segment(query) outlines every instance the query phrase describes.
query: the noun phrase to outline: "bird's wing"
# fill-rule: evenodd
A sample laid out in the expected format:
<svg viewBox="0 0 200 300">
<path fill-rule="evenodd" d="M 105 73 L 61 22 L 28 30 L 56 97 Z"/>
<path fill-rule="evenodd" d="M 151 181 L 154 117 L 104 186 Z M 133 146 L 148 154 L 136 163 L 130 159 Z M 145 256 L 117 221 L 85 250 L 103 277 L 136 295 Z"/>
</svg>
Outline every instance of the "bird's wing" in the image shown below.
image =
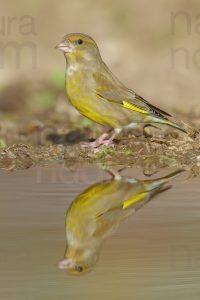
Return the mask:
<svg viewBox="0 0 200 300">
<path fill-rule="evenodd" d="M 167 117 L 165 116 L 171 117 L 171 115 L 164 111 L 158 108 L 151 104 L 146 100 L 142 97 L 137 94 L 133 91 L 129 89 L 122 85 L 118 85 L 118 82 L 114 82 L 114 78 L 107 77 L 99 73 L 96 73 L 93 75 L 96 82 L 96 94 L 99 99 L 103 99 L 123 106 L 125 108 L 144 114 L 149 114 L 157 116 L 163 118 L 167 119 Z"/>
<path fill-rule="evenodd" d="M 116 206 L 96 216 L 96 226 L 95 230 L 93 234 L 94 237 L 105 236 L 116 229 L 120 222 L 127 218 L 130 214 L 132 214 L 142 207 L 143 206 L 150 200 L 148 197 L 149 192 L 141 192 L 126 200 L 119 206 Z"/>
</svg>

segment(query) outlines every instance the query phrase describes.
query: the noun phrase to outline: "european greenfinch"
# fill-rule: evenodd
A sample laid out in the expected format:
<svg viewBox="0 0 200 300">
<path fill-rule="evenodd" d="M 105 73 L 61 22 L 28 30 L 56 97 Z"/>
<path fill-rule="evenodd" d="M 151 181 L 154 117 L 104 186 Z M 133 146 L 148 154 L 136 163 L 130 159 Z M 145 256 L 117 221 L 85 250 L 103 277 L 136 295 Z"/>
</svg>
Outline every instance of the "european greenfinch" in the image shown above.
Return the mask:
<svg viewBox="0 0 200 300">
<path fill-rule="evenodd" d="M 66 90 L 67 96 L 72 105 L 84 116 L 98 123 L 114 129 L 112 134 L 109 139 L 109 134 L 105 133 L 90 145 L 97 148 L 100 144 L 110 145 L 117 134 L 119 134 L 123 128 L 130 129 L 138 126 L 138 124 L 162 124 L 171 126 L 186 133 L 186 129 L 170 120 L 169 121 L 170 114 L 156 107 L 124 85 L 117 79 L 102 60 L 98 47 L 94 40 L 86 34 L 73 33 L 66 35 L 61 43 L 56 47 L 64 52 L 67 64 L 66 69 Z"/>
<path fill-rule="evenodd" d="M 167 183 L 178 175 L 182 170 L 175 171 L 167 176 L 153 180 L 138 180 L 134 178 L 122 177 L 119 173 L 115 174 L 110 171 L 111 174 L 114 174 L 112 179 L 106 180 L 93 185 L 84 191 L 74 199 L 67 211 L 66 218 L 66 231 L 67 246 L 63 261 L 59 262 L 58 268 L 65 270 L 70 274 L 79 275 L 92 270 L 97 262 L 103 241 L 112 233 L 116 230 L 119 224 L 154 197 L 155 195 L 164 191 L 171 187 Z"/>
</svg>

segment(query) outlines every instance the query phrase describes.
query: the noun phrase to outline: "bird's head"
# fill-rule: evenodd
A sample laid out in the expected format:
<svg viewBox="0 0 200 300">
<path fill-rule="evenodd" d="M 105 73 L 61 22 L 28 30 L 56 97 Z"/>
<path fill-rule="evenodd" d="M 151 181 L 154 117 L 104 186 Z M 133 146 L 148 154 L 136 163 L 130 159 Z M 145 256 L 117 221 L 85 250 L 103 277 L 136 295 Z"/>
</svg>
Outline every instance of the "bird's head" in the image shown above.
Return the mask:
<svg viewBox="0 0 200 300">
<path fill-rule="evenodd" d="M 58 263 L 58 265 L 59 269 L 67 271 L 68 274 L 73 275 L 81 275 L 85 273 L 90 272 L 96 264 L 96 263 L 98 259 L 98 252 L 96 248 L 92 248 L 80 247 L 76 248 L 70 247 L 66 250 L 65 258 Z"/>
<path fill-rule="evenodd" d="M 72 61 L 80 62 L 84 60 L 89 61 L 93 60 L 92 61 L 100 59 L 99 49 L 98 49 L 97 45 L 93 39 L 89 36 L 85 34 L 75 33 L 71 33 L 73 34 L 67 34 L 61 42 L 61 43 L 56 46 L 56 48 L 64 52 L 64 54 L 67 60 Z"/>
</svg>

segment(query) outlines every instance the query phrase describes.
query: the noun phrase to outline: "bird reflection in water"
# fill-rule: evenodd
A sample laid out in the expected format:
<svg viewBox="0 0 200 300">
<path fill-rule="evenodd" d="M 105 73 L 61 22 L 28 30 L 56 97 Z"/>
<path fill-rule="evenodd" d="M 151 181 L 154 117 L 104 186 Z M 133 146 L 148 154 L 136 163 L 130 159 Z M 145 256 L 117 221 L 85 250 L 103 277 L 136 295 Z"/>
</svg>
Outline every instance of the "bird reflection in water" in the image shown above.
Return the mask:
<svg viewBox="0 0 200 300">
<path fill-rule="evenodd" d="M 165 191 L 171 187 L 168 183 L 183 171 L 181 169 L 163 177 L 151 180 L 138 180 L 134 178 L 123 177 L 118 172 L 108 171 L 112 176 L 111 179 L 103 181 L 93 185 L 85 190 L 73 200 L 66 214 L 66 232 L 67 246 L 63 260 L 59 262 L 58 267 L 61 269 L 65 270 L 70 274 L 79 275 L 92 270 L 96 265 L 101 249 L 104 240 L 116 230 L 120 223 L 135 212 L 142 207 L 156 195 Z"/>
</svg>

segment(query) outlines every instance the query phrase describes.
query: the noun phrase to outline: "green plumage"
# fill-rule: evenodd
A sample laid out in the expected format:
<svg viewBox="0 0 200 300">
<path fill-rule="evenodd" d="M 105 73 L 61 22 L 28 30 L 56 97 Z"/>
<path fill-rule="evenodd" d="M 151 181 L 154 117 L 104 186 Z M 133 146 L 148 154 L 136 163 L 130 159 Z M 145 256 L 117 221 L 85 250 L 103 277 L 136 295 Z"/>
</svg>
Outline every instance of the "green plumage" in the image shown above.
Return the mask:
<svg viewBox="0 0 200 300">
<path fill-rule="evenodd" d="M 168 125 L 176 128 L 182 131 L 187 132 L 184 128 L 168 119 L 169 114 L 151 104 L 140 96 L 122 84 L 112 73 L 103 61 L 101 57 L 97 46 L 93 39 L 86 35 L 82 34 L 70 34 L 67 35 L 59 48 L 64 51 L 67 63 L 66 74 L 66 92 L 69 100 L 76 109 L 82 114 L 88 118 L 98 123 L 117 129 L 129 128 L 131 124 L 150 123 L 158 123 Z"/>
</svg>

